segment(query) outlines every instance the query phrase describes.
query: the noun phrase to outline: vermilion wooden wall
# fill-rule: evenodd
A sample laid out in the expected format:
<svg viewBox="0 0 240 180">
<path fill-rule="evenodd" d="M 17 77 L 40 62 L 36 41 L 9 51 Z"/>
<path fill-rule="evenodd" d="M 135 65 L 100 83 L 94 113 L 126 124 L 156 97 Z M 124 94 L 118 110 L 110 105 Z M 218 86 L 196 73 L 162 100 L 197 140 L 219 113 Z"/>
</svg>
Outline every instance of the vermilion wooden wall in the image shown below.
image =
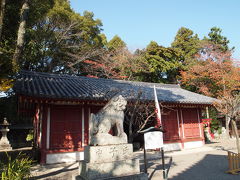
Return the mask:
<svg viewBox="0 0 240 180">
<path fill-rule="evenodd" d="M 164 108 L 162 114 L 162 119 L 163 127 L 166 131 L 164 134 L 164 141 L 176 141 L 181 140 L 179 141 L 184 141 L 188 139 L 195 139 L 199 138 L 199 139 L 203 138 L 203 131 L 201 123 L 200 109 L 196 108 Z"/>
<path fill-rule="evenodd" d="M 79 151 L 83 151 L 84 146 L 88 145 L 89 135 L 89 117 L 91 113 L 96 113 L 104 106 L 84 105 L 53 105 L 45 104 L 42 109 L 42 120 L 41 153 L 41 162 L 44 163 L 46 162 L 46 154 L 50 153 L 67 152 Z M 195 138 L 199 140 L 205 138 L 201 134 L 202 128 L 201 124 L 200 115 L 200 110 L 197 108 L 187 108 L 173 107 L 175 108 L 164 109 L 162 115 L 162 120 L 163 126 L 166 131 L 164 134 L 164 139 L 165 143 L 172 142 L 183 142 L 188 139 L 190 140 Z M 47 146 L 47 130 L 48 112 L 50 109 L 49 149 Z M 84 124 L 84 134 L 82 131 Z M 83 140 L 83 135 L 84 137 L 84 143 Z M 84 118 L 84 123 L 82 122 Z"/>
</svg>

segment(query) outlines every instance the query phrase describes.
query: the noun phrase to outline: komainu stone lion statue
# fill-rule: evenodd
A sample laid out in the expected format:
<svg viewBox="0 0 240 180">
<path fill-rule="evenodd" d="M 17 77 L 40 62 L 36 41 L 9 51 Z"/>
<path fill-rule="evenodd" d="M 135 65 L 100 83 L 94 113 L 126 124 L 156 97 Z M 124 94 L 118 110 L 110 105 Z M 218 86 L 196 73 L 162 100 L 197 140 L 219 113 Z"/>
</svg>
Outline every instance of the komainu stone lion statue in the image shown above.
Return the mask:
<svg viewBox="0 0 240 180">
<path fill-rule="evenodd" d="M 124 113 L 125 112 L 123 112 L 126 107 L 127 102 L 121 95 L 113 97 L 97 114 L 91 114 L 91 118 L 90 120 L 92 124 L 90 124 L 90 145 L 103 145 L 120 144 L 127 143 L 127 136 L 123 129 Z M 108 133 L 112 130 L 112 135 Z"/>
</svg>

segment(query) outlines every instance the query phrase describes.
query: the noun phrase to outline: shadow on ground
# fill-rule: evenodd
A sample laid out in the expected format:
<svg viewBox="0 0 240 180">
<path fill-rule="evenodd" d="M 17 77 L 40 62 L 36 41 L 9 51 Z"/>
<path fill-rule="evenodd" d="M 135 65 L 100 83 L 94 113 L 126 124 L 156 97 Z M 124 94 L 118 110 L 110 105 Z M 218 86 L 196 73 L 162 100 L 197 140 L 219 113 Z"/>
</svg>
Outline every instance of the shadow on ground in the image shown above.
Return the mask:
<svg viewBox="0 0 240 180">
<path fill-rule="evenodd" d="M 172 162 L 171 160 L 171 156 L 166 156 L 165 161 L 166 165 L 165 165 L 169 180 L 236 180 L 240 180 L 240 174 L 238 175 L 227 174 L 226 172 L 228 169 L 228 164 L 227 155 L 211 154 L 202 155 L 203 158 L 198 158 L 201 160 L 195 162 L 188 166 L 187 160 L 194 162 L 194 156 L 190 155 L 173 156 Z M 148 176 L 150 180 L 163 179 L 162 168 L 162 162 L 160 156 L 159 158 L 155 158 L 148 160 Z M 144 162 L 145 161 L 141 160 L 141 171 L 144 172 Z"/>
<path fill-rule="evenodd" d="M 148 178 L 150 180 L 157 174 L 157 176 L 163 177 L 162 171 L 163 169 L 162 160 L 160 154 L 158 154 L 158 156 L 148 158 L 147 162 L 147 166 Z M 171 168 L 172 167 L 176 165 L 172 160 L 172 157 L 170 156 L 165 156 L 165 166 L 164 166 L 166 174 L 168 174 Z M 144 160 L 140 160 L 140 171 L 143 172 L 144 172 L 145 169 Z"/>
<path fill-rule="evenodd" d="M 52 176 L 52 179 L 59 179 L 56 177 L 61 176 L 65 177 L 64 176 L 63 173 L 65 174 L 69 172 L 72 173 L 78 169 L 78 167 L 71 167 L 76 163 L 72 163 L 74 164 L 62 165 L 61 164 L 59 165 L 63 167 L 61 168 L 57 168 L 56 165 L 47 165 L 36 168 L 36 170 L 41 171 L 45 172 L 44 171 L 44 170 L 47 171 L 49 169 L 53 169 L 53 168 L 57 169 L 50 172 L 42 174 L 43 175 L 34 176 L 31 178 L 30 179 L 30 180 L 43 179 L 47 178 L 51 179 Z M 58 178 L 61 179 L 63 178 Z"/>
<path fill-rule="evenodd" d="M 210 180 L 215 180 L 215 179 L 219 180 L 236 179 L 240 179 L 240 175 L 231 175 L 224 172 L 228 170 L 228 167 L 227 156 L 222 155 L 218 155 L 206 154 L 203 159 L 193 165 L 181 173 L 176 175 L 168 179 L 177 180 L 185 180 L 189 179 L 200 180 L 204 179 L 205 180 L 209 179 Z"/>
</svg>

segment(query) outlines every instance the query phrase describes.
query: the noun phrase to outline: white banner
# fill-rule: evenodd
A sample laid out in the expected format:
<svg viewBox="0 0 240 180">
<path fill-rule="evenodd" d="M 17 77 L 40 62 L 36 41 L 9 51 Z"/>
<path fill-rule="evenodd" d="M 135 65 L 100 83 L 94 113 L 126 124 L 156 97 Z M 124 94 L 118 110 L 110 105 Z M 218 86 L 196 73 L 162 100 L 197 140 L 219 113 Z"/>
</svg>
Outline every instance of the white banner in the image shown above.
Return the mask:
<svg viewBox="0 0 240 180">
<path fill-rule="evenodd" d="M 144 137 L 145 149 L 153 149 L 162 148 L 163 146 L 163 133 L 159 131 L 155 131 L 151 132 L 148 132 L 144 134 Z"/>
<path fill-rule="evenodd" d="M 160 127 L 162 125 L 161 118 L 161 112 L 158 100 L 155 86 L 154 84 L 154 92 L 155 102 L 155 106 L 156 110 L 155 108 L 156 114 L 156 120 L 157 122 L 156 121 L 155 127 Z"/>
</svg>

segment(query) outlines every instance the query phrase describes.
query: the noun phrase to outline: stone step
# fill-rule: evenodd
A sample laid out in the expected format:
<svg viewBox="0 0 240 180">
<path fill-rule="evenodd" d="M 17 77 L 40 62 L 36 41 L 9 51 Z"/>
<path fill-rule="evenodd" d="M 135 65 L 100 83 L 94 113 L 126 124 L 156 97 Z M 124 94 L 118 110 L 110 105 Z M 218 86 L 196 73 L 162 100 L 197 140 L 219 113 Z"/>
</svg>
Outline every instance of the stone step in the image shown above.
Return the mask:
<svg viewBox="0 0 240 180">
<path fill-rule="evenodd" d="M 118 176 L 105 178 L 96 178 L 99 180 L 148 180 L 148 175 L 145 173 L 142 173 L 138 174 L 134 174 L 122 176 Z M 73 180 L 87 180 L 85 179 L 80 176 L 75 176 L 77 177 L 73 178 Z"/>
</svg>

